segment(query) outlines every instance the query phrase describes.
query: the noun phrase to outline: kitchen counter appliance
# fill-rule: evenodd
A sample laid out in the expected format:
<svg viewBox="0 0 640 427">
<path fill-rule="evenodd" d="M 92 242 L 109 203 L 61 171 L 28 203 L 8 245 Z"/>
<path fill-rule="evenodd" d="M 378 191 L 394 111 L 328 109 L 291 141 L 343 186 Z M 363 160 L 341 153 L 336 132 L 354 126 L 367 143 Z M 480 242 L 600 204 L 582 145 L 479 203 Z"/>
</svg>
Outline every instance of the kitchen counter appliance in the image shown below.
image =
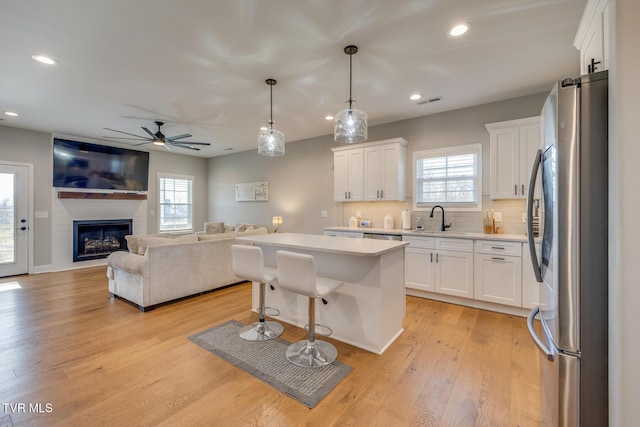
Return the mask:
<svg viewBox="0 0 640 427">
<path fill-rule="evenodd" d="M 546 359 L 542 361 L 543 425 L 563 426 L 608 426 L 608 236 L 607 232 L 608 216 L 608 75 L 605 71 L 557 82 L 542 109 L 544 142 L 536 157 L 532 171 L 527 204 L 527 221 L 529 245 L 534 271 L 539 284 L 540 305 L 529 314 L 528 325 L 532 337 Z M 542 205 L 542 247 L 540 260 L 535 250 L 533 218 L 535 183 L 541 169 Z M 538 315 L 542 324 L 539 333 L 535 330 L 534 319 Z"/>
</svg>

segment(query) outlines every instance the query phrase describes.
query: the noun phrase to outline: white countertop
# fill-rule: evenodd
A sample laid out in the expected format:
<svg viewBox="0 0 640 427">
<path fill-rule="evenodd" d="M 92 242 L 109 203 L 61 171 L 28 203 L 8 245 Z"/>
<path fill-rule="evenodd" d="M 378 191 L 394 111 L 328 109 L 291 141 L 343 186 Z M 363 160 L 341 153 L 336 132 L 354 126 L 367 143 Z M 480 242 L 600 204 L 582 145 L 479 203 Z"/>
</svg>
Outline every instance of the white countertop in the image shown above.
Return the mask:
<svg viewBox="0 0 640 427">
<path fill-rule="evenodd" d="M 405 246 L 408 242 L 383 240 L 361 239 L 357 239 L 319 235 L 292 233 L 270 233 L 272 234 L 245 236 L 236 238 L 237 241 L 252 243 L 260 245 L 270 245 L 285 248 L 313 250 L 323 252 L 339 253 L 352 255 L 367 256 L 378 256 Z"/>
<path fill-rule="evenodd" d="M 344 231 L 368 233 L 381 234 L 390 234 L 414 237 L 436 237 L 459 238 L 478 240 L 495 240 L 510 241 L 527 242 L 527 236 L 518 234 L 486 234 L 478 232 L 467 232 L 445 231 L 445 232 L 429 230 L 418 231 L 412 230 L 373 228 L 363 228 L 361 227 L 353 228 L 345 226 L 337 226 L 333 227 L 325 227 L 324 230 L 331 231 Z"/>
</svg>

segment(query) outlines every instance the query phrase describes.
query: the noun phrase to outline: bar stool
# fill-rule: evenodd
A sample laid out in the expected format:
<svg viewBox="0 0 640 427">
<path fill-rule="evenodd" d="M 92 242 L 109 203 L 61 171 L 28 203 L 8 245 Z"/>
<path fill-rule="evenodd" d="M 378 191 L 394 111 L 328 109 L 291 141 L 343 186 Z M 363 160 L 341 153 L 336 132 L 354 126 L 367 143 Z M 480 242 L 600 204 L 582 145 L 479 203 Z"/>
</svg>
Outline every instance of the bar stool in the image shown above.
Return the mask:
<svg viewBox="0 0 640 427">
<path fill-rule="evenodd" d="M 286 351 L 286 356 L 289 361 L 297 365 L 305 367 L 319 367 L 328 365 L 337 359 L 337 349 L 329 342 L 315 340 L 315 299 L 324 297 L 337 289 L 345 283 L 322 277 L 317 277 L 315 259 L 312 255 L 291 252 L 280 250 L 276 252 L 278 283 L 281 288 L 294 293 L 305 295 L 309 297 L 309 310 L 308 339 L 291 344 Z"/>
<path fill-rule="evenodd" d="M 250 325 L 244 326 L 240 331 L 240 337 L 246 340 L 253 341 L 262 341 L 274 338 L 282 334 L 284 330 L 283 326 L 277 322 L 265 321 L 265 310 L 270 307 L 265 306 L 266 283 L 272 285 L 276 280 L 276 274 L 275 269 L 264 267 L 262 248 L 259 247 L 235 244 L 231 246 L 232 256 L 232 268 L 235 275 L 242 279 L 254 282 L 258 282 L 260 287 L 259 294 L 259 321 Z"/>
</svg>

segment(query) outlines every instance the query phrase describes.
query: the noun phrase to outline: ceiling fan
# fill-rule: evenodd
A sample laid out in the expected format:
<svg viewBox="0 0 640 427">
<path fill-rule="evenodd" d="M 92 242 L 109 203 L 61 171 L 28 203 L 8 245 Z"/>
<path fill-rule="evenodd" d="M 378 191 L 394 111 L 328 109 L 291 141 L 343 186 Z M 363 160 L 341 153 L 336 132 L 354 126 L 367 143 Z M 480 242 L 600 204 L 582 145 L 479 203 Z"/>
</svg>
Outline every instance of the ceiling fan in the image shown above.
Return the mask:
<svg viewBox="0 0 640 427">
<path fill-rule="evenodd" d="M 144 126 L 140 127 L 150 136 L 141 136 L 118 130 L 104 127 L 103 129 L 131 136 L 136 138 L 124 137 L 116 137 L 108 136 L 104 138 L 116 139 L 137 140 L 145 141 L 138 144 L 133 144 L 133 146 L 137 146 L 152 143 L 155 145 L 164 146 L 165 149 L 171 151 L 169 147 L 171 146 L 189 149 L 198 151 L 201 150 L 194 145 L 206 146 L 212 145 L 209 143 L 186 141 L 179 141 L 183 139 L 191 137 L 193 135 L 187 133 L 169 137 L 166 137 L 161 131 L 161 127 L 165 124 L 160 121 L 154 121 L 158 128 L 157 132 L 154 133 Z"/>
</svg>

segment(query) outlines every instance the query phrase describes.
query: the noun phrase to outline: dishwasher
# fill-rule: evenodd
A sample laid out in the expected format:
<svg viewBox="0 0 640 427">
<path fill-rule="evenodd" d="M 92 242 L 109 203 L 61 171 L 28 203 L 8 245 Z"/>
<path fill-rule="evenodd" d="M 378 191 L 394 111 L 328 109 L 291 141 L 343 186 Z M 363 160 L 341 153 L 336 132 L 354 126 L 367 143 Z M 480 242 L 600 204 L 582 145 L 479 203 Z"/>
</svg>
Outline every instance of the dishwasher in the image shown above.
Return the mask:
<svg viewBox="0 0 640 427">
<path fill-rule="evenodd" d="M 402 239 L 402 235 L 400 234 L 385 234 L 369 233 L 365 232 L 364 234 L 363 232 L 363 238 L 373 239 L 384 240 L 392 240 L 401 241 Z"/>
</svg>

